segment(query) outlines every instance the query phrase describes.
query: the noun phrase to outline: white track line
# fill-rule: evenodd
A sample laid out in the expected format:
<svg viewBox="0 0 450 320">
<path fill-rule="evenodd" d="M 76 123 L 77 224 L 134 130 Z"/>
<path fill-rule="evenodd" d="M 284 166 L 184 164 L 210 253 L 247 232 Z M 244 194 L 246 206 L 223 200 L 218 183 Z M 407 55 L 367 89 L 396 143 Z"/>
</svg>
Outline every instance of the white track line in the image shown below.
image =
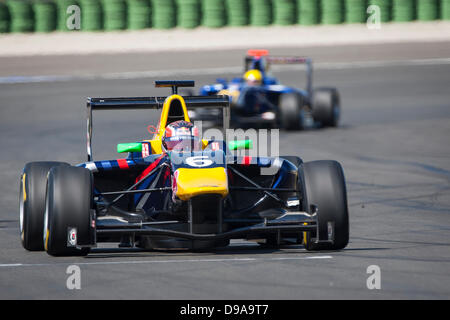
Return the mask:
<svg viewBox="0 0 450 320">
<path fill-rule="evenodd" d="M 242 71 L 242 66 L 234 66 L 230 67 L 204 68 L 189 69 L 163 70 L 128 72 L 109 73 L 96 75 L 95 74 L 75 75 L 57 75 L 35 76 L 12 76 L 0 77 L 0 84 L 36 83 L 49 82 L 63 82 L 81 80 L 96 80 L 100 79 L 115 80 L 125 79 L 129 80 L 134 79 L 154 78 L 163 77 L 185 77 L 208 75 L 219 75 L 240 74 Z M 364 61 L 356 62 L 316 63 L 312 65 L 315 70 L 334 70 L 351 69 L 370 68 L 387 67 L 410 66 L 450 65 L 450 58 L 436 58 L 434 59 L 393 60 L 383 61 Z M 273 66 L 272 70 L 279 71 L 301 70 L 305 67 L 298 65 L 285 65 L 283 66 Z"/>
<path fill-rule="evenodd" d="M 87 262 L 80 262 L 76 261 L 70 262 L 40 263 L 22 263 L 0 264 L 0 268 L 23 267 L 36 267 L 49 266 L 72 265 L 76 265 L 80 266 L 85 265 L 109 265 L 132 264 L 142 264 L 165 263 L 199 263 L 204 262 L 208 263 L 215 262 L 262 262 L 272 261 L 299 260 L 314 260 L 331 259 L 334 257 L 327 255 L 321 256 L 293 257 L 258 258 L 235 258 L 213 259 L 189 259 L 157 260 L 153 260 L 115 261 Z"/>
</svg>

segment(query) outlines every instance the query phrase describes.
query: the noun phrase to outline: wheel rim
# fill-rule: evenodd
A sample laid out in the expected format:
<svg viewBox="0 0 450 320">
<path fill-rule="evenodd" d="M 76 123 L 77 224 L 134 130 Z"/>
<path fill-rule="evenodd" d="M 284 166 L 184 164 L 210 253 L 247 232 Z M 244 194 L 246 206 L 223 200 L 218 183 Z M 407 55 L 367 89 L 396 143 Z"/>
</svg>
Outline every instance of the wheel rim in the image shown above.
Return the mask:
<svg viewBox="0 0 450 320">
<path fill-rule="evenodd" d="M 22 174 L 21 178 L 21 182 L 20 193 L 19 198 L 20 196 L 19 207 L 19 218 L 20 232 L 22 241 L 24 241 L 24 200 L 25 202 L 24 195 L 25 194 L 24 191 L 25 186 L 24 183 L 24 177 Z"/>
<path fill-rule="evenodd" d="M 47 247 L 48 236 L 47 232 L 48 228 L 48 213 L 49 209 L 48 192 L 48 187 L 46 188 L 45 207 L 44 218 L 43 237 L 43 241 L 45 250 L 47 251 L 48 248 Z"/>
</svg>

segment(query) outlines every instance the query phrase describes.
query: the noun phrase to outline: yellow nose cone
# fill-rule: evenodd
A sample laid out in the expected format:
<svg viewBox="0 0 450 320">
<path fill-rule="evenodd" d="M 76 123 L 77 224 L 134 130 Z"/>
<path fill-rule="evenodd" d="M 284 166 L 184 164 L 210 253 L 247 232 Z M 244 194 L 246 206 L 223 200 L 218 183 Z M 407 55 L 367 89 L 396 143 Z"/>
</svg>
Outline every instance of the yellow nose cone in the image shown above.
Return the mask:
<svg viewBox="0 0 450 320">
<path fill-rule="evenodd" d="M 224 198 L 228 193 L 228 185 L 226 169 L 222 167 L 215 168 L 206 168 L 200 169 L 180 168 L 175 172 L 176 194 L 180 199 L 185 201 L 195 196 L 206 194 L 219 194 Z"/>
</svg>

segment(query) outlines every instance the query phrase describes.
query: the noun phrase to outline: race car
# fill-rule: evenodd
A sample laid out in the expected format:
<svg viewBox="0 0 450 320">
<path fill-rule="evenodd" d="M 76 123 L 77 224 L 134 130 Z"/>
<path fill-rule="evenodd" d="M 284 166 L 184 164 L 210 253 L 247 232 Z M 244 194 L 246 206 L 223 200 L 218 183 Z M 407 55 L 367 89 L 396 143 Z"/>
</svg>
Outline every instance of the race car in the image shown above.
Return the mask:
<svg viewBox="0 0 450 320">
<path fill-rule="evenodd" d="M 199 89 L 199 94 L 204 96 L 217 95 L 229 95 L 231 103 L 231 125 L 236 128 L 257 128 L 264 127 L 279 128 L 289 130 L 299 130 L 322 127 L 336 127 L 339 121 L 340 113 L 340 97 L 337 89 L 332 87 L 320 88 L 313 88 L 312 81 L 312 59 L 303 57 L 293 57 L 269 56 L 268 50 L 249 50 L 245 58 L 244 69 L 245 73 L 243 77 L 234 78 L 230 81 L 223 79 L 216 79 L 217 83 L 203 86 Z M 277 78 L 270 76 L 270 67 L 274 64 L 306 64 L 306 89 L 301 89 L 281 84 Z M 220 126 L 220 109 L 215 109 L 191 111 L 191 119 L 204 121 L 207 126 Z"/>
<path fill-rule="evenodd" d="M 229 123 L 229 99 L 225 96 L 182 96 L 177 94 L 178 87 L 194 86 L 194 81 L 155 81 L 156 87 L 172 87 L 172 94 L 166 97 L 87 98 L 87 162 L 74 165 L 62 162 L 32 162 L 26 164 L 20 178 L 20 235 L 23 248 L 32 251 L 44 251 L 53 256 L 85 256 L 99 243 L 115 243 L 121 248 L 207 250 L 228 245 L 231 239 L 245 239 L 276 246 L 286 243 L 303 243 L 307 250 L 338 250 L 347 246 L 349 239 L 349 225 L 345 179 L 341 165 L 335 161 L 314 161 L 305 163 L 298 157 L 256 157 L 237 155 L 235 150 L 251 148 L 251 141 L 203 140 L 189 118 L 188 110 L 211 108 L 224 109 L 224 123 Z M 161 109 L 160 121 L 152 139 L 118 144 L 117 151 L 127 157 L 115 160 L 94 160 L 91 144 L 93 131 L 92 120 L 94 110 Z M 271 167 L 270 174 L 262 171 Z"/>
</svg>

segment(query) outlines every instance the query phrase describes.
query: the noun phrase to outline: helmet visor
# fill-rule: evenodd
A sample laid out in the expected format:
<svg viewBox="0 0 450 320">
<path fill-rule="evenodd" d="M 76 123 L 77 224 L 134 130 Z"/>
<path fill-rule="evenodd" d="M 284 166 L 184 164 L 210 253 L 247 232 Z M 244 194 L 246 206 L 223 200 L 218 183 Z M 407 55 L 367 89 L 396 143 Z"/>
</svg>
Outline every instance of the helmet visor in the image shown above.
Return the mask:
<svg viewBox="0 0 450 320">
<path fill-rule="evenodd" d="M 201 151 L 201 142 L 199 138 L 198 137 L 190 136 L 179 136 L 177 137 L 169 138 L 164 141 L 165 143 L 165 148 L 169 151 L 188 152 L 197 151 Z"/>
</svg>

